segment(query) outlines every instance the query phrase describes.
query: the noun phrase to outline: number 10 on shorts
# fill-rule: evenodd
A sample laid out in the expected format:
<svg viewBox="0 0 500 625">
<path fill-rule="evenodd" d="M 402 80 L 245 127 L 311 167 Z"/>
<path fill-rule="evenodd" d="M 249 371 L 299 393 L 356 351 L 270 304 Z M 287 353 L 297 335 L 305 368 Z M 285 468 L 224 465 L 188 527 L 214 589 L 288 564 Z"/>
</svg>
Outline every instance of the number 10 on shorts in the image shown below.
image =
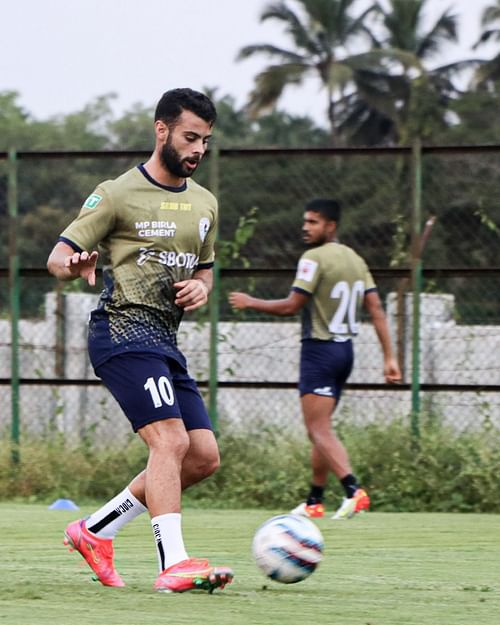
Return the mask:
<svg viewBox="0 0 500 625">
<path fill-rule="evenodd" d="M 144 389 L 149 392 L 155 408 L 159 408 L 164 404 L 171 406 L 174 404 L 175 398 L 173 389 L 170 381 L 166 376 L 161 376 L 156 383 L 154 377 L 149 377 L 144 385 Z"/>
</svg>

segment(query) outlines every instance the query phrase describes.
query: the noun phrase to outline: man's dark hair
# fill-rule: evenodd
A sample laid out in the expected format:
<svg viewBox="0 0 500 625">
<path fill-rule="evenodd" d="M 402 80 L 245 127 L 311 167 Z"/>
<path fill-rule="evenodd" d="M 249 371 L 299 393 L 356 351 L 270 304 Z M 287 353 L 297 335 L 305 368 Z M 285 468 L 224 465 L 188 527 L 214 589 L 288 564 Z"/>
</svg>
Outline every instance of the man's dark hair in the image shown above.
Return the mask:
<svg viewBox="0 0 500 625">
<path fill-rule="evenodd" d="M 211 100 L 204 94 L 189 88 L 177 88 L 165 92 L 158 103 L 155 112 L 155 121 L 160 120 L 170 126 L 175 124 L 184 110 L 190 111 L 205 121 L 211 126 L 215 123 L 217 115 L 215 107 Z"/>
<path fill-rule="evenodd" d="M 326 219 L 331 221 L 340 222 L 341 210 L 340 204 L 336 200 L 332 199 L 317 198 L 308 202 L 305 207 L 305 211 L 309 211 L 318 213 Z"/>
</svg>

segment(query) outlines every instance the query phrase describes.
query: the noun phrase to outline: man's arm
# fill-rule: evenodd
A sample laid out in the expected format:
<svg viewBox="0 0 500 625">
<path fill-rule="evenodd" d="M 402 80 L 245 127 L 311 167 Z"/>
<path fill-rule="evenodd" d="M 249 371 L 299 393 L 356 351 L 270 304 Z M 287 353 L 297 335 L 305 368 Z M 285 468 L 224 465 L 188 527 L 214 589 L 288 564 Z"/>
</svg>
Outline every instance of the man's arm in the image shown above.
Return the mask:
<svg viewBox="0 0 500 625">
<path fill-rule="evenodd" d="M 54 247 L 47 261 L 47 267 L 50 273 L 55 276 L 58 280 L 65 281 L 69 281 L 78 278 L 82 278 L 86 280 L 90 286 L 95 286 L 96 277 L 95 272 L 98 255 L 98 251 L 86 252 L 88 251 L 76 252 L 70 245 L 60 240 Z"/>
<path fill-rule="evenodd" d="M 291 290 L 287 298 L 275 300 L 268 300 L 256 298 L 241 292 L 232 292 L 229 296 L 229 302 L 233 308 L 241 310 L 246 309 L 251 309 L 270 314 L 281 316 L 290 316 L 294 315 L 302 309 L 309 299 L 309 296 L 303 293 Z"/>
<path fill-rule="evenodd" d="M 384 374 L 386 382 L 390 383 L 394 383 L 401 380 L 401 375 L 398 364 L 393 355 L 390 335 L 386 317 L 377 291 L 371 291 L 365 294 L 364 301 L 364 305 L 370 315 L 378 337 L 383 352 L 384 360 Z"/>
</svg>

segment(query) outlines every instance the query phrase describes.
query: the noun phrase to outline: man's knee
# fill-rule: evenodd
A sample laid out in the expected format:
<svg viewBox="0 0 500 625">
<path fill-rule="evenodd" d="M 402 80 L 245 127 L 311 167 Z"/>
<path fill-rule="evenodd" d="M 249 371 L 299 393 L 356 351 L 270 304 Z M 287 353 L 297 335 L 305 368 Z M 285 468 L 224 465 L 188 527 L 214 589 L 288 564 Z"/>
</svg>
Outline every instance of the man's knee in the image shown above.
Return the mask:
<svg viewBox="0 0 500 625">
<path fill-rule="evenodd" d="M 180 419 L 168 419 L 154 422 L 145 426 L 139 430 L 139 434 L 151 451 L 156 451 L 160 453 L 171 454 L 178 458 L 183 458 L 189 450 L 190 440 L 182 422 Z"/>
<path fill-rule="evenodd" d="M 204 457 L 197 460 L 194 467 L 192 467 L 199 477 L 201 479 L 208 477 L 214 473 L 220 466 L 220 457 L 218 451 L 216 452 L 212 452 L 208 454 Z"/>
<path fill-rule="evenodd" d="M 215 472 L 220 467 L 220 458 L 217 446 L 213 447 L 210 446 L 201 453 L 198 448 L 194 454 L 191 448 L 184 460 L 182 470 L 183 488 L 186 488 L 207 478 Z"/>
<path fill-rule="evenodd" d="M 330 427 L 326 426 L 322 426 L 318 424 L 311 424 L 307 426 L 307 433 L 311 443 L 320 447 L 326 442 L 329 442 L 336 438 L 334 433 Z"/>
</svg>

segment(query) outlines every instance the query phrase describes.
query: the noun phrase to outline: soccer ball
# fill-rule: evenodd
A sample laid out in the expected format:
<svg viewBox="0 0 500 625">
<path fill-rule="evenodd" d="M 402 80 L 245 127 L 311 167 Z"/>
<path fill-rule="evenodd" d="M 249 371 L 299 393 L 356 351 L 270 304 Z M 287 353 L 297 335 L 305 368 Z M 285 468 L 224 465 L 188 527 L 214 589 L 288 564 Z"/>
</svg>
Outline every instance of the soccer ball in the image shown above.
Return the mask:
<svg viewBox="0 0 500 625">
<path fill-rule="evenodd" d="M 270 578 L 278 582 L 288 584 L 298 582 L 308 577 L 316 568 L 321 560 L 324 543 L 321 533 L 315 524 L 307 518 L 291 514 L 286 514 L 273 517 L 261 525 L 255 533 L 252 544 L 252 553 L 258 567 Z"/>
</svg>

